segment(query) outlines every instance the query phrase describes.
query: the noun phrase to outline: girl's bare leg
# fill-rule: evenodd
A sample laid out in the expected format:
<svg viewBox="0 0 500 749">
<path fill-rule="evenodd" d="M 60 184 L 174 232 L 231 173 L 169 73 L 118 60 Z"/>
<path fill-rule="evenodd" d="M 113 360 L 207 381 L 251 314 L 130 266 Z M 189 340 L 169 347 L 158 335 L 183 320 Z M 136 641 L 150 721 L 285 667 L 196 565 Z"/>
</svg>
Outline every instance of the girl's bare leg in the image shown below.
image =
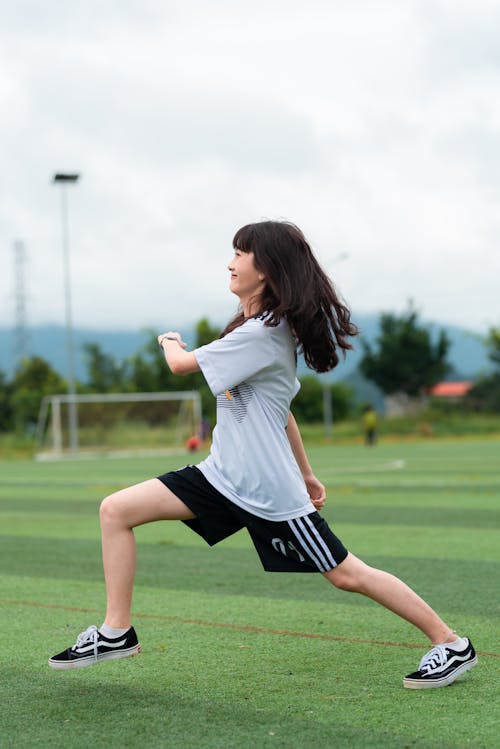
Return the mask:
<svg viewBox="0 0 500 749">
<path fill-rule="evenodd" d="M 454 641 L 457 636 L 456 632 L 449 628 L 425 601 L 403 582 L 393 575 L 369 566 L 353 555 L 349 553 L 347 558 L 335 568 L 323 574 L 332 584 L 341 589 L 362 594 L 381 604 L 418 628 L 435 644 Z"/>
<path fill-rule="evenodd" d="M 130 614 L 132 599 L 132 593 L 136 564 L 136 548 L 133 527 L 158 520 L 180 520 L 191 519 L 195 517 L 186 505 L 179 499 L 158 479 L 152 479 L 110 495 L 102 501 L 100 512 L 102 543 L 102 553 L 107 594 L 107 609 L 105 623 L 114 628 L 128 628 L 130 624 Z"/>
</svg>

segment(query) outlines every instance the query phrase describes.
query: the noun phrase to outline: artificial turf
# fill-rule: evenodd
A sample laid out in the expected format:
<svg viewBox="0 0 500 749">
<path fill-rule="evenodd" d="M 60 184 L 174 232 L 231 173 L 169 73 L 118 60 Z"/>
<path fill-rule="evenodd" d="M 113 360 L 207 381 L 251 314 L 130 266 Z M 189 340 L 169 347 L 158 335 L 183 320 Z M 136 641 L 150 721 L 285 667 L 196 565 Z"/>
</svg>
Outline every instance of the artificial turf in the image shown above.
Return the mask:
<svg viewBox="0 0 500 749">
<path fill-rule="evenodd" d="M 134 600 L 134 622 L 144 649 L 139 657 L 67 673 L 52 672 L 45 663 L 50 655 L 73 643 L 79 631 L 102 620 L 104 600 L 97 514 L 100 498 L 119 488 L 183 464 L 185 457 L 71 461 L 56 463 L 0 462 L 0 604 L 2 680 L 0 747 L 192 747 L 213 749 L 345 747 L 498 747 L 500 670 L 498 589 L 500 577 L 498 440 L 383 443 L 374 449 L 342 445 L 310 447 L 308 453 L 318 475 L 328 486 L 329 501 L 323 513 L 346 545 L 368 562 L 401 576 L 433 605 L 450 624 L 471 637 L 480 655 L 479 665 L 449 688 L 419 691 L 402 689 L 402 676 L 413 670 L 427 647 L 424 635 L 367 599 L 332 589 L 320 576 L 265 574 L 244 531 L 212 549 L 181 523 L 157 523 L 137 529 L 138 567 Z"/>
</svg>

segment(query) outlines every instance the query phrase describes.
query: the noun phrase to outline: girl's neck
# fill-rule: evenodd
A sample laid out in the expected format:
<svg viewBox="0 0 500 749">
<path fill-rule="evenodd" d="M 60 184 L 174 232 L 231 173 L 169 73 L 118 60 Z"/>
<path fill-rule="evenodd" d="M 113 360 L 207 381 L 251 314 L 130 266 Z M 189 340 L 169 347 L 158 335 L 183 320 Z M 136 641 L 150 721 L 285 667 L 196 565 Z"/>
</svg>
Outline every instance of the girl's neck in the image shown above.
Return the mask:
<svg viewBox="0 0 500 749">
<path fill-rule="evenodd" d="M 260 312 L 260 297 L 250 297 L 252 298 L 244 299 L 240 298 L 240 304 L 245 320 L 256 315 Z"/>
</svg>

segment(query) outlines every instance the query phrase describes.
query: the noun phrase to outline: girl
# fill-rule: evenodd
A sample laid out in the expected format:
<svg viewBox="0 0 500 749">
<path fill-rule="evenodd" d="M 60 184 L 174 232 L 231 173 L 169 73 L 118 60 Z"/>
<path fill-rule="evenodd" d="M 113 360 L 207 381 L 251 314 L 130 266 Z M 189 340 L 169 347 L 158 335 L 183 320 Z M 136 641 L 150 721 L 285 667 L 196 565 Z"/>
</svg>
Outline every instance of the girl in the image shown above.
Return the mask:
<svg viewBox="0 0 500 749">
<path fill-rule="evenodd" d="M 48 660 L 55 669 L 70 669 L 137 654 L 141 650 L 130 616 L 136 557 L 133 527 L 158 520 L 181 520 L 213 545 L 244 527 L 248 530 L 265 571 L 319 572 L 337 588 L 366 595 L 415 625 L 430 639 L 434 646 L 423 658 L 417 671 L 404 678 L 404 686 L 411 688 L 446 686 L 478 662 L 469 639 L 460 637 L 410 588 L 391 574 L 370 567 L 346 550 L 319 513 L 326 500 L 325 487 L 312 472 L 290 405 L 300 386 L 296 378 L 296 351 L 302 352 L 308 366 L 319 373 L 331 370 L 352 345 L 348 340 L 358 332 L 330 281 L 317 262 L 302 232 L 291 223 L 267 221 L 241 227 L 233 239 L 234 256 L 229 264 L 231 290 L 240 300 L 239 311 L 218 340 L 189 352 L 179 333 L 170 331 L 157 337 L 171 371 L 179 376 L 201 370 L 217 401 L 217 423 L 209 456 L 197 466 L 189 466 L 117 492 L 103 500 L 100 512 L 103 558 L 107 595 L 107 613 L 102 627 L 92 626 L 78 636 L 76 644 Z"/>
</svg>

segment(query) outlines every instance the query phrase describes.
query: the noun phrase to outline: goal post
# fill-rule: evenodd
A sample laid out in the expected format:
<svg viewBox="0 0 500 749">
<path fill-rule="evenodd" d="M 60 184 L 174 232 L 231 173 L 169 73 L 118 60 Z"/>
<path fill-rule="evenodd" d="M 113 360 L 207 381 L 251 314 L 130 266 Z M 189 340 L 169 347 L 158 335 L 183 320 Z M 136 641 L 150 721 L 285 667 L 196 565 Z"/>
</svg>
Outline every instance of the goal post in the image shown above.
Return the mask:
<svg viewBox="0 0 500 749">
<path fill-rule="evenodd" d="M 175 392 L 83 394 L 58 394 L 46 396 L 41 401 L 37 426 L 35 454 L 37 459 L 56 459 L 68 456 L 99 454 L 141 454 L 178 451 L 184 449 L 186 440 L 195 435 L 200 436 L 202 419 L 201 398 L 198 391 L 175 391 Z M 77 413 L 77 444 L 70 449 L 69 428 L 69 404 L 75 404 Z"/>
</svg>

